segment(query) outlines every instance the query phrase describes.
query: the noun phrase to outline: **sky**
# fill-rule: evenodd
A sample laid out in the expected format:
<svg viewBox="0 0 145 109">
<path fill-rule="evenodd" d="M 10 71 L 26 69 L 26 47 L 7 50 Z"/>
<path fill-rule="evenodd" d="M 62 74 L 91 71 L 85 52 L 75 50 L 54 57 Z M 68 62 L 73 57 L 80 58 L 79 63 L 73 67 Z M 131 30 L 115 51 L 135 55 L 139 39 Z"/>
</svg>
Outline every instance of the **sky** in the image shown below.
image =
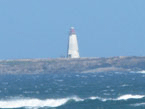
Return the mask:
<svg viewBox="0 0 145 109">
<path fill-rule="evenodd" d="M 78 38 L 80 57 L 102 57 L 125 56 L 145 56 L 145 0 L 0 0 L 0 59 L 9 59 L 32 58 L 58 58 L 61 56 L 66 56 L 67 52 L 68 38 L 70 27 L 74 26 Z"/>
</svg>

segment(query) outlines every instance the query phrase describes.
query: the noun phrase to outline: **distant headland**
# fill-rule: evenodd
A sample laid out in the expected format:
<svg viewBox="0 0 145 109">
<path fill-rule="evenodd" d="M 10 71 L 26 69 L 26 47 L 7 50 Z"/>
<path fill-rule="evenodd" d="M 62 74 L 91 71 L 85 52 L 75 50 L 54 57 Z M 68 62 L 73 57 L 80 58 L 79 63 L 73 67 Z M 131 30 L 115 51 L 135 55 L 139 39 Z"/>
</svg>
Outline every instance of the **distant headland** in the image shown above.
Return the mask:
<svg viewBox="0 0 145 109">
<path fill-rule="evenodd" d="M 7 60 L 0 60 L 0 74 L 35 74 L 52 73 L 82 73 L 101 72 L 123 72 L 140 71 L 145 70 L 145 57 L 129 56 L 118 56 L 120 57 L 101 58 L 65 58 L 47 59 L 25 59 Z"/>
</svg>

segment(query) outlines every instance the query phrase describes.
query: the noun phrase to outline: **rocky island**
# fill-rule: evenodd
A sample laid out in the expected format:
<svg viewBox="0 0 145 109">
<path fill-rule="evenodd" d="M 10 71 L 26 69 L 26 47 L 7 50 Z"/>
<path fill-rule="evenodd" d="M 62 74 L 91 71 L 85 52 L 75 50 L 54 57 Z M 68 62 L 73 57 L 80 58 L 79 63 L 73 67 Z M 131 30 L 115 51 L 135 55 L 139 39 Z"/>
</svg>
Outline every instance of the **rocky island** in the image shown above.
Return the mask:
<svg viewBox="0 0 145 109">
<path fill-rule="evenodd" d="M 7 60 L 1 60 L 0 63 L 0 74 L 31 74 L 50 73 L 75 73 L 79 72 L 83 73 L 100 72 L 119 72 L 124 71 L 122 72 L 136 71 L 140 71 L 145 70 L 145 57 L 136 57 L 134 56 L 130 57 L 120 56 L 118 57 L 100 58 L 80 58 L 76 59 L 66 58 L 46 59 L 25 59 Z"/>
</svg>

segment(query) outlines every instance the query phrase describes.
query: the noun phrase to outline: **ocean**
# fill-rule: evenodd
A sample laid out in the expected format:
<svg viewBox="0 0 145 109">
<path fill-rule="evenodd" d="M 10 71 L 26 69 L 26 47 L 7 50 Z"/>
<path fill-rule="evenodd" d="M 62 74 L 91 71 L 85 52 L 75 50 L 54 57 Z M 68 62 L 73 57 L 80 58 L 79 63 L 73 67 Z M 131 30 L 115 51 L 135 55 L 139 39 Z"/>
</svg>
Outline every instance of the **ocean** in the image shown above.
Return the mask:
<svg viewBox="0 0 145 109">
<path fill-rule="evenodd" d="M 113 72 L 107 73 L 70 73 L 36 74 L 18 74 L 0 75 L 0 108 L 3 109 L 145 109 L 145 72 Z"/>
</svg>

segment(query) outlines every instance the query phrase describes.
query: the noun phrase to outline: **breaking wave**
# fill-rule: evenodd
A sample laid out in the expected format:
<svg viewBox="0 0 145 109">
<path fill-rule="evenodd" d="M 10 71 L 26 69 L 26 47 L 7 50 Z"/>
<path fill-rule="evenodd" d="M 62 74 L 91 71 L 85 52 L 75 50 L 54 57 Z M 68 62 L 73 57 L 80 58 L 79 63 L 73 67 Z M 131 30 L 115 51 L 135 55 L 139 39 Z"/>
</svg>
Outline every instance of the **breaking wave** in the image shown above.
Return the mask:
<svg viewBox="0 0 145 109">
<path fill-rule="evenodd" d="M 0 103 L 0 108 L 18 108 L 27 107 L 29 108 L 34 107 L 32 108 L 36 107 L 35 108 L 50 107 L 57 107 L 62 105 L 66 103 L 70 100 L 73 100 L 77 102 L 78 101 L 82 101 L 84 100 L 76 97 L 71 97 L 73 98 L 69 98 L 55 99 L 45 99 L 47 100 L 33 99 L 24 98 L 22 99 L 23 98 L 18 99 L 8 100 L 1 100 Z"/>
<path fill-rule="evenodd" d="M 97 100 L 106 101 L 110 100 L 117 101 L 122 100 L 135 99 L 140 99 L 145 97 L 145 95 L 135 95 L 127 94 L 125 95 L 120 96 L 117 98 L 107 98 L 95 97 L 91 97 L 88 99 L 94 100 L 99 99 Z"/>
<path fill-rule="evenodd" d="M 122 100 L 135 99 L 140 99 L 145 97 L 145 95 L 136 95 L 126 94 L 128 95 L 124 95 L 117 98 L 116 100 Z"/>
<path fill-rule="evenodd" d="M 6 100 L 0 100 L 0 108 L 23 108 L 21 107 L 30 108 L 36 108 L 51 107 L 57 107 L 61 106 L 65 104 L 71 100 L 75 101 L 76 102 L 82 102 L 86 100 L 98 100 L 103 102 L 112 100 L 113 101 L 127 100 L 130 99 L 141 99 L 145 97 L 145 95 L 136 95 L 126 94 L 128 95 L 123 95 L 117 98 L 102 98 L 97 96 L 93 96 L 88 98 L 81 99 L 83 98 L 75 97 L 64 98 L 58 99 L 49 99 L 43 100 L 37 99 L 25 98 L 21 98 Z"/>
</svg>

